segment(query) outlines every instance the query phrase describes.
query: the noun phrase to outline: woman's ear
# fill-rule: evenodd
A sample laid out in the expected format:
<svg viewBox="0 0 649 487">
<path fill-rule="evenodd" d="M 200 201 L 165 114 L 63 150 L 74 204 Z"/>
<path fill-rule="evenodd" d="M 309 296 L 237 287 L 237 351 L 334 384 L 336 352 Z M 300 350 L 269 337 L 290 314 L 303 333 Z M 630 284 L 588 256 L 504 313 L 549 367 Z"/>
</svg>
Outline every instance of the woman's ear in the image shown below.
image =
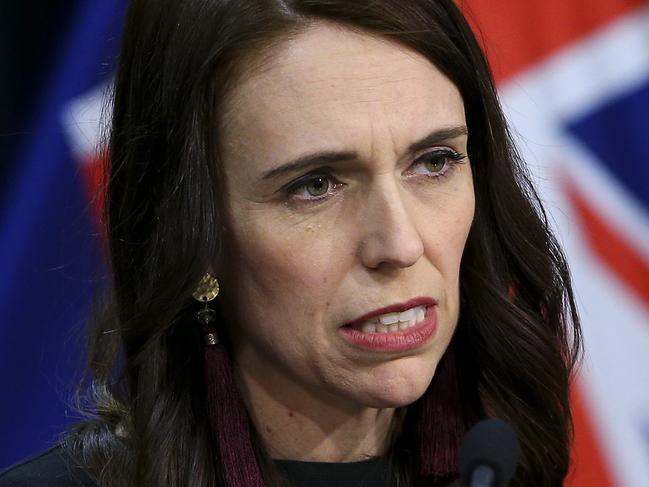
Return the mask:
<svg viewBox="0 0 649 487">
<path fill-rule="evenodd" d="M 227 250 L 226 245 L 221 238 L 217 246 L 214 250 L 214 253 L 209 261 L 209 271 L 215 273 L 224 272 L 224 264 L 227 258 Z"/>
<path fill-rule="evenodd" d="M 222 283 L 227 279 L 226 275 L 227 269 L 225 265 L 225 259 L 221 251 L 216 258 L 212 259 L 208 266 L 206 271 L 214 277 L 220 282 L 218 283 Z"/>
<path fill-rule="evenodd" d="M 209 262 L 207 271 L 221 282 L 228 280 L 229 267 L 227 263 L 231 260 L 230 256 L 232 255 L 228 246 L 226 231 L 224 228 L 220 240 L 213 256 Z"/>
</svg>

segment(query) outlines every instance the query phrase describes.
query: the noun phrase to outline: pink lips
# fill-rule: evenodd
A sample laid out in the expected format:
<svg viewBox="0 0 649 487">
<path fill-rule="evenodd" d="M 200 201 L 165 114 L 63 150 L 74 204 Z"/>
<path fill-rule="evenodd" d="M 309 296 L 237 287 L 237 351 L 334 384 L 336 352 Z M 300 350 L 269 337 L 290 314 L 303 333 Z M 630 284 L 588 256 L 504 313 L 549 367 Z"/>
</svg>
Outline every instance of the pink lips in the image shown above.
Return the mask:
<svg viewBox="0 0 649 487">
<path fill-rule="evenodd" d="M 362 348 L 374 351 L 397 352 L 414 349 L 424 344 L 434 334 L 437 327 L 436 301 L 431 298 L 419 297 L 408 301 L 375 310 L 360 317 L 340 328 L 342 335 L 350 342 Z M 402 331 L 383 333 L 367 333 L 352 327 L 382 314 L 393 312 L 401 312 L 416 306 L 427 306 L 425 319 L 417 325 Z"/>
</svg>

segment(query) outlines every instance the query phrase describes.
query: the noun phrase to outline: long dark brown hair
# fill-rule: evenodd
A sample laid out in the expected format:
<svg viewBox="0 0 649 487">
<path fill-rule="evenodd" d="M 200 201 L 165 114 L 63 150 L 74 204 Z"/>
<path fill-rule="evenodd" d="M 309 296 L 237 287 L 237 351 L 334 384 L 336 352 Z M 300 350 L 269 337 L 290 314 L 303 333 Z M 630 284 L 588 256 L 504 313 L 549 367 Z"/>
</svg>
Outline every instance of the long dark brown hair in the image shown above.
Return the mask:
<svg viewBox="0 0 649 487">
<path fill-rule="evenodd" d="M 461 313 L 454 341 L 466 410 L 471 418 L 499 417 L 514 425 L 522 446 L 522 459 L 511 486 L 560 486 L 568 471 L 572 428 L 568 387 L 581 348 L 579 322 L 565 258 L 550 230 L 547 217 L 509 135 L 486 60 L 465 18 L 452 0 L 134 0 L 129 5 L 114 92 L 105 214 L 112 283 L 96 312 L 89 350 L 90 376 L 82 383 L 83 408 L 88 416 L 67 436 L 66 448 L 102 486 L 212 487 L 219 484 L 220 466 L 206 411 L 202 333 L 194 323 L 191 293 L 206 270 L 218 258 L 224 235 L 218 125 L 229 89 L 289 38 L 317 22 L 326 21 L 387 38 L 425 56 L 457 86 L 463 98 L 469 132 L 468 148 L 474 177 L 476 212 L 461 264 Z M 267 485 L 275 485 L 272 473 L 266 472 Z M 258 455 L 264 456 L 263 447 L 256 441 Z"/>
</svg>

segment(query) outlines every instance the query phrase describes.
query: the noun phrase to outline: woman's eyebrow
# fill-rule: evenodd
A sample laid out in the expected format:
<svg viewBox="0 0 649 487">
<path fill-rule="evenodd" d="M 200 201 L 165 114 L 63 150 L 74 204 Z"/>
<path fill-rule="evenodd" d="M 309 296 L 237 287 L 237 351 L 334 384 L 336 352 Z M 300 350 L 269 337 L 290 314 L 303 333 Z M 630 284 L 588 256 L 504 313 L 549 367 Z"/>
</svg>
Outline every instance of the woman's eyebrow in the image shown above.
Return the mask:
<svg viewBox="0 0 649 487">
<path fill-rule="evenodd" d="M 447 127 L 436 130 L 419 140 L 412 143 L 408 149 L 408 153 L 411 154 L 422 150 L 460 137 L 468 135 L 468 128 L 464 125 L 461 126 Z"/>
<path fill-rule="evenodd" d="M 323 165 L 340 162 L 353 160 L 358 158 L 358 153 L 351 151 L 322 151 L 305 155 L 279 166 L 264 173 L 260 179 L 265 180 L 275 179 L 288 174 Z M 464 125 L 438 129 L 411 144 L 408 149 L 408 153 L 412 154 L 427 148 L 459 137 L 468 135 L 468 128 Z"/>
</svg>

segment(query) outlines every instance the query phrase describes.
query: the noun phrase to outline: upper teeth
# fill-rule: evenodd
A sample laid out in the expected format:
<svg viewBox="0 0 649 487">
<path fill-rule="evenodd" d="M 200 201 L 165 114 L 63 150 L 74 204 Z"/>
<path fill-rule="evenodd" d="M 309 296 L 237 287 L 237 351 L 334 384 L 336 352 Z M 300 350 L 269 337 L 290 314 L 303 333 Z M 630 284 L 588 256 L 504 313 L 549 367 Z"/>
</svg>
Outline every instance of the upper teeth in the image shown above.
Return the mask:
<svg viewBox="0 0 649 487">
<path fill-rule="evenodd" d="M 396 332 L 405 330 L 423 321 L 425 317 L 426 306 L 417 306 L 400 313 L 388 313 L 374 318 L 363 323 L 359 327 L 364 333 L 379 333 Z"/>
<path fill-rule="evenodd" d="M 388 325 L 400 322 L 407 322 L 415 320 L 419 317 L 425 315 L 426 306 L 417 306 L 402 312 L 388 313 L 374 318 L 372 321 L 374 321 L 383 325 Z"/>
</svg>

